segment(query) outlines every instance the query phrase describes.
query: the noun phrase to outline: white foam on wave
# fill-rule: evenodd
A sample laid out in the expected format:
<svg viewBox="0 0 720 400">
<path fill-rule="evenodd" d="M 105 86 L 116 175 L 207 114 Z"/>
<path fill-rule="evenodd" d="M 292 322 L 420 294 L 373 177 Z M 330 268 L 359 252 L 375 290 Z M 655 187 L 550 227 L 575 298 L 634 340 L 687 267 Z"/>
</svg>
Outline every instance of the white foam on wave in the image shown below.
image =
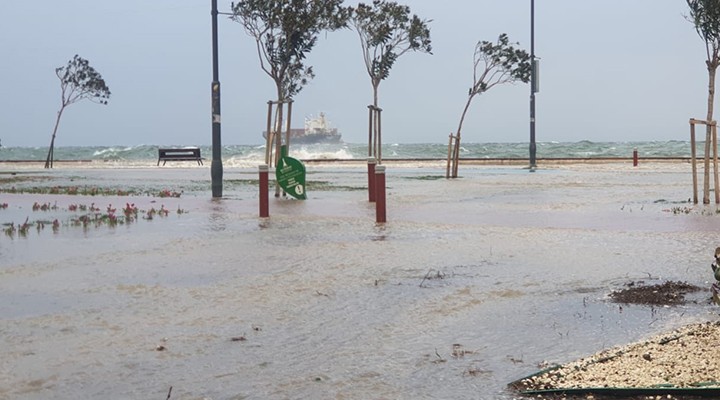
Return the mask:
<svg viewBox="0 0 720 400">
<path fill-rule="evenodd" d="M 143 147 L 142 145 L 140 146 L 130 146 L 120 147 L 122 146 L 114 147 L 109 147 L 96 150 L 93 153 L 93 157 L 104 157 L 110 155 L 110 156 L 115 155 L 118 153 L 126 152 L 130 152 L 136 149 Z"/>
<path fill-rule="evenodd" d="M 289 155 L 294 158 L 310 160 L 337 159 L 354 159 L 353 155 L 349 152 L 347 148 L 335 149 L 312 149 L 305 147 L 299 147 L 301 148 L 291 150 Z"/>
<path fill-rule="evenodd" d="M 112 154 L 117 152 L 117 150 L 115 148 L 111 147 L 109 148 L 105 148 L 98 150 L 96 150 L 93 154 L 93 156 L 97 157 L 101 157 L 107 154 Z"/>
<path fill-rule="evenodd" d="M 223 160 L 223 164 L 229 167 L 236 167 L 240 168 L 249 167 L 254 167 L 260 165 L 265 164 L 265 156 L 264 152 L 254 152 L 246 155 L 242 155 L 233 156 Z"/>
</svg>

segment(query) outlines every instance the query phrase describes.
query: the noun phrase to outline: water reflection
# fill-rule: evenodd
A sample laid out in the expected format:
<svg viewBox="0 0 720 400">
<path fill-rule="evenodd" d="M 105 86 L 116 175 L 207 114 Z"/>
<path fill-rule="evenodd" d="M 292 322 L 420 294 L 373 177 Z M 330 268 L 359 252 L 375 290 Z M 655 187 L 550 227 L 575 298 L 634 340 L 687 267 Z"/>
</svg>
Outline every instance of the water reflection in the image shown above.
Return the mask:
<svg viewBox="0 0 720 400">
<path fill-rule="evenodd" d="M 376 223 L 374 227 L 374 233 L 375 234 L 370 237 L 371 241 L 385 241 L 387 238 L 386 229 L 387 231 L 387 225 L 383 223 Z"/>
<path fill-rule="evenodd" d="M 213 232 L 221 232 L 227 230 L 227 224 L 229 220 L 229 212 L 226 204 L 224 200 L 220 198 L 212 198 L 210 201 L 210 212 L 208 215 L 209 229 Z"/>
<path fill-rule="evenodd" d="M 271 219 L 269 218 L 259 218 L 258 221 L 258 226 L 261 230 L 270 228 L 271 226 Z"/>
</svg>

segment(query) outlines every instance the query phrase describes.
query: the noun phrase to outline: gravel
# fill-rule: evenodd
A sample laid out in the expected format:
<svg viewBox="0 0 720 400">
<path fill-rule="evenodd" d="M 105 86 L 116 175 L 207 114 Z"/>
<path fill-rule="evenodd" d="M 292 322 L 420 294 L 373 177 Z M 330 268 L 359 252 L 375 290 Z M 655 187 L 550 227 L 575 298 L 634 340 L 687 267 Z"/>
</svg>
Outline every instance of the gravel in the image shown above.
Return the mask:
<svg viewBox="0 0 720 400">
<path fill-rule="evenodd" d="M 675 388 L 720 388 L 720 321 L 690 325 L 665 334 L 658 335 L 647 340 L 609 349 L 520 381 L 515 387 L 521 391 L 593 388 L 648 388 L 652 387 Z M 656 398 L 655 396 L 637 398 Z"/>
</svg>

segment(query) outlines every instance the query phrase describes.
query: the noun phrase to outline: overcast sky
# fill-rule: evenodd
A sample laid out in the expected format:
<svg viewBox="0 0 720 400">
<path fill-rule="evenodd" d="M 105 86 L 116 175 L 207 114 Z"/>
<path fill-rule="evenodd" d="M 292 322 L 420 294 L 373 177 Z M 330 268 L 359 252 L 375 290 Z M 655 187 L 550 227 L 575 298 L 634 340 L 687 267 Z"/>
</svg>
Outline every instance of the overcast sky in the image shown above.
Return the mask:
<svg viewBox="0 0 720 400">
<path fill-rule="evenodd" d="M 0 51 L 1 55 L 0 139 L 3 146 L 48 146 L 60 100 L 60 85 L 54 71 L 78 53 L 100 72 L 113 93 L 107 107 L 86 101 L 70 106 L 63 116 L 55 145 L 209 145 L 211 141 L 210 89 L 212 74 L 210 0 L 125 0 L 116 2 L 92 0 L 4 1 L 0 2 Z M 683 0 L 537 0 L 535 7 L 535 53 L 541 60 L 540 91 L 537 95 L 537 141 L 612 141 L 689 140 L 688 118 L 702 118 L 706 115 L 707 79 L 704 44 L 686 18 L 687 6 Z M 481 40 L 494 40 L 503 32 L 525 49 L 530 50 L 530 0 L 405 0 L 415 14 L 430 22 L 433 54 L 409 53 L 400 58 L 380 88 L 379 100 L 383 113 L 384 143 L 446 143 L 448 134 L 456 129 L 471 84 L 474 45 Z M 295 99 L 293 126 L 302 127 L 303 118 L 324 111 L 346 142 L 365 143 L 367 133 L 367 105 L 373 101 L 370 82 L 364 67 L 357 33 L 347 30 L 324 34 L 308 59 L 317 76 Z M 222 86 L 222 144 L 261 144 L 266 119 L 267 101 L 275 99 L 273 81 L 261 71 L 254 42 L 238 23 L 219 17 L 220 79 Z M 529 137 L 529 85 L 519 84 L 496 87 L 474 100 L 462 131 L 465 142 L 527 142 Z M 220 12 L 229 12 L 231 2 L 219 1 Z"/>
</svg>

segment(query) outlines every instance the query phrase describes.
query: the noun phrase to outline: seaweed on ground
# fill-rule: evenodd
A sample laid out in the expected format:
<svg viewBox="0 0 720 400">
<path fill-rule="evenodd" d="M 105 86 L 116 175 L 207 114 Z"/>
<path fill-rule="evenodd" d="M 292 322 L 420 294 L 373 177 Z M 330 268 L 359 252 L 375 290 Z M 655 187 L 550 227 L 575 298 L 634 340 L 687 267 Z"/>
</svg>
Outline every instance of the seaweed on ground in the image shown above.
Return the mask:
<svg viewBox="0 0 720 400">
<path fill-rule="evenodd" d="M 651 285 L 645 285 L 643 281 L 627 283 L 625 289 L 614 291 L 610 294 L 610 298 L 615 302 L 619 303 L 632 304 L 668 306 L 686 304 L 686 300 L 685 295 L 692 292 L 706 291 L 707 289 L 686 282 L 668 281 L 661 284 Z"/>
</svg>

